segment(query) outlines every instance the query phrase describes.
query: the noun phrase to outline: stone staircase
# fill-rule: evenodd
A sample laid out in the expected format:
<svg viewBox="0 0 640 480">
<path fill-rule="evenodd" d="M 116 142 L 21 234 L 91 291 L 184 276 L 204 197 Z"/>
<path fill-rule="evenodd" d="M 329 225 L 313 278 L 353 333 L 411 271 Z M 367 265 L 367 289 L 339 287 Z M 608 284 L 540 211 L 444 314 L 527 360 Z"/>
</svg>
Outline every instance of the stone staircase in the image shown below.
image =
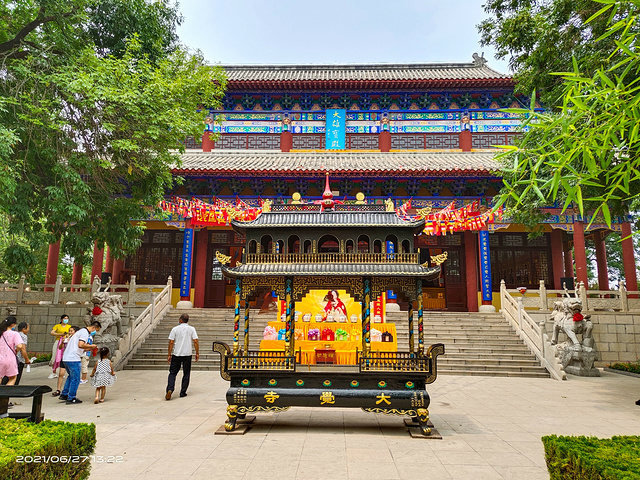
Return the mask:
<svg viewBox="0 0 640 480">
<path fill-rule="evenodd" d="M 438 374 L 537 377 L 549 377 L 548 373 L 500 314 L 425 312 L 424 318 L 425 346 L 442 342 L 445 346 L 445 355 L 438 357 Z M 200 342 L 200 361 L 191 365 L 194 370 L 219 370 L 219 355 L 212 352 L 213 340 L 223 341 L 231 346 L 233 342 L 234 309 L 192 309 L 187 311 L 190 316 L 190 324 L 196 328 Z M 168 369 L 167 356 L 168 336 L 171 329 L 178 324 L 178 317 L 186 310 L 171 310 L 148 337 L 124 369 Z M 274 313 L 262 314 L 252 311 L 250 329 L 250 349 L 257 351 L 265 325 L 276 318 Z M 389 313 L 388 320 L 396 324 L 398 346 L 400 350 L 408 350 L 408 328 L 406 312 Z M 415 324 L 415 342 L 417 347 L 417 314 Z M 241 316 L 241 343 L 244 320 Z"/>
</svg>

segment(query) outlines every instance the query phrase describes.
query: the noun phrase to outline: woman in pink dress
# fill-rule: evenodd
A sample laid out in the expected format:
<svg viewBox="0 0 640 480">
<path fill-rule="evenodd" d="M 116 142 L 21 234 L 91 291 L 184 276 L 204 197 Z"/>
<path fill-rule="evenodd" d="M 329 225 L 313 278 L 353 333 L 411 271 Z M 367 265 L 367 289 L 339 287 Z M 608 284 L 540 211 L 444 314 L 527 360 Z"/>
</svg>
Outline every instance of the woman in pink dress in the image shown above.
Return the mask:
<svg viewBox="0 0 640 480">
<path fill-rule="evenodd" d="M 16 355 L 17 349 L 22 353 L 25 363 L 29 364 L 30 362 L 25 345 L 19 333 L 11 329 L 17 325 L 17 318 L 10 316 L 0 323 L 0 332 L 2 332 L 0 336 L 0 377 L 8 377 L 7 385 L 14 385 L 18 372 L 18 363 Z"/>
</svg>

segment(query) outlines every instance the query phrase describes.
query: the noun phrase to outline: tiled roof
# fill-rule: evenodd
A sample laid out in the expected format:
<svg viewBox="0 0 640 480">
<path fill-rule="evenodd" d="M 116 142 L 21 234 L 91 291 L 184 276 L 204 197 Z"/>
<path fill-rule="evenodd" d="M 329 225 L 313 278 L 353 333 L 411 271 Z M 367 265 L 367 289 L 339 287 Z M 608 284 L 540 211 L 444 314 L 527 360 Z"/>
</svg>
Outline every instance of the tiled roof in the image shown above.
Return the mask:
<svg viewBox="0 0 640 480">
<path fill-rule="evenodd" d="M 255 220 L 248 222 L 231 221 L 233 225 L 243 228 L 302 227 L 315 227 L 326 228 L 367 226 L 365 227 L 423 228 L 424 220 L 413 222 L 405 221 L 399 218 L 395 212 L 382 212 L 378 211 L 360 212 L 322 212 L 286 211 L 288 212 L 266 212 L 258 216 Z"/>
<path fill-rule="evenodd" d="M 509 75 L 500 73 L 486 66 L 473 63 L 432 63 L 428 64 L 386 64 L 352 65 L 232 65 L 224 66 L 229 82 L 292 82 L 315 81 L 323 82 L 340 81 L 397 81 L 436 80 L 505 79 L 512 79 Z"/>
<path fill-rule="evenodd" d="M 223 273 L 227 276 L 234 278 L 260 275 L 267 276 L 293 275 L 298 276 L 320 276 L 329 275 L 352 276 L 405 276 L 431 279 L 439 277 L 441 266 L 425 268 L 418 264 L 395 264 L 391 263 L 377 264 L 327 264 L 319 263 L 289 264 L 277 263 L 275 264 L 245 264 L 233 268 L 222 266 Z"/>
<path fill-rule="evenodd" d="M 494 159 L 494 152 L 431 152 L 427 151 L 415 152 L 332 152 L 328 151 L 312 152 L 298 152 L 286 153 L 274 151 L 267 152 L 253 151 L 215 151 L 209 152 L 188 152 L 182 155 L 182 166 L 174 169 L 174 172 L 183 174 L 210 173 L 258 174 L 278 174 L 297 175 L 335 173 L 349 173 L 359 175 L 374 175 L 385 174 L 399 176 L 409 174 L 454 175 L 486 175 L 499 170 L 500 166 Z"/>
</svg>

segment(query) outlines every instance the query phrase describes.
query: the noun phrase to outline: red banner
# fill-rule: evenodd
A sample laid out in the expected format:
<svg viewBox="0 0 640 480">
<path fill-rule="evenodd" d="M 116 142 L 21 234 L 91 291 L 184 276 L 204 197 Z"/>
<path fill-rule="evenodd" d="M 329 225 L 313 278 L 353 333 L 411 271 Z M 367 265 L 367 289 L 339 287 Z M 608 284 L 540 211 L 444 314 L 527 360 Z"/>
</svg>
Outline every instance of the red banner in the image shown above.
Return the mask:
<svg viewBox="0 0 640 480">
<path fill-rule="evenodd" d="M 196 228 L 201 227 L 227 225 L 233 219 L 240 221 L 248 221 L 255 220 L 262 211 L 260 208 L 252 207 L 247 204 L 238 198 L 235 205 L 221 200 L 214 197 L 212 203 L 207 203 L 195 198 L 188 200 L 176 197 L 169 201 L 163 200 L 159 205 L 162 210 L 174 214 L 187 218 L 191 218 L 191 225 Z"/>
</svg>

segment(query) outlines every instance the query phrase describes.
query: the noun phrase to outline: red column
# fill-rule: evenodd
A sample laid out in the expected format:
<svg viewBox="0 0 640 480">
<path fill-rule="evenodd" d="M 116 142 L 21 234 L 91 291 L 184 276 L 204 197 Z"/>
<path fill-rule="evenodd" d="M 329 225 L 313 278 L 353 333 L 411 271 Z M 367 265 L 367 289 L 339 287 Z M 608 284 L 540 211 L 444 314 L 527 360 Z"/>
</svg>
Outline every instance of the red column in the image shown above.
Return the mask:
<svg viewBox="0 0 640 480">
<path fill-rule="evenodd" d="M 55 284 L 57 279 L 59 259 L 60 247 L 60 239 L 55 243 L 49 245 L 47 263 L 45 284 Z M 45 288 L 45 291 L 53 291 L 53 288 Z"/>
<path fill-rule="evenodd" d="M 120 284 L 121 282 L 121 273 L 124 267 L 124 259 L 114 259 L 113 263 L 112 278 L 112 283 L 115 284 Z"/>
<path fill-rule="evenodd" d="M 389 152 L 391 148 L 391 135 L 389 131 L 383 131 L 379 133 L 379 150 L 382 152 Z"/>
<path fill-rule="evenodd" d="M 563 244 L 564 252 L 564 267 L 565 277 L 575 278 L 573 263 L 573 257 L 572 248 L 569 242 L 565 243 L 567 244 Z"/>
<path fill-rule="evenodd" d="M 71 283 L 74 285 L 78 285 L 82 283 L 82 277 L 83 265 L 74 262 Z"/>
<path fill-rule="evenodd" d="M 597 268 L 599 290 L 609 290 L 609 284 L 608 269 L 604 236 L 602 231 L 595 231 L 594 236 L 595 249 Z"/>
<path fill-rule="evenodd" d="M 476 243 L 476 236 L 473 232 L 467 231 L 464 234 L 465 256 L 465 269 L 467 297 L 467 306 L 469 312 L 478 312 L 478 247 Z"/>
<path fill-rule="evenodd" d="M 213 132 L 207 131 L 205 131 L 202 136 L 202 148 L 203 152 L 211 152 L 214 147 L 214 142 L 212 138 Z"/>
<path fill-rule="evenodd" d="M 574 222 L 574 232 L 573 236 L 574 240 L 575 261 L 577 282 L 583 282 L 585 288 L 588 288 L 587 263 L 586 250 L 584 232 L 584 225 L 582 221 Z"/>
<path fill-rule="evenodd" d="M 622 239 L 622 246 L 623 262 L 625 274 L 626 287 L 628 291 L 637 291 L 638 289 L 636 266 L 634 255 L 633 242 L 631 236 L 632 234 L 630 222 L 621 223 L 622 230 L 621 235 Z"/>
<path fill-rule="evenodd" d="M 95 276 L 101 277 L 102 270 L 103 266 L 104 256 L 104 248 L 98 248 L 98 244 L 96 241 L 94 244 L 93 259 L 92 266 L 90 283 L 92 283 Z"/>
<path fill-rule="evenodd" d="M 563 260 L 563 243 L 562 238 L 563 234 L 561 230 L 556 229 L 552 229 L 551 236 L 551 252 L 552 258 L 553 280 L 553 289 L 562 289 L 562 284 L 561 279 L 564 274 L 565 266 Z"/>
<path fill-rule="evenodd" d="M 464 130 L 460 132 L 459 137 L 459 141 L 460 149 L 463 151 L 471 151 L 472 147 L 472 135 L 471 131 L 467 130 Z"/>
<path fill-rule="evenodd" d="M 208 244 L 209 232 L 205 229 L 201 229 L 196 234 L 195 276 L 194 281 L 194 308 L 204 308 L 206 288 L 206 265 L 208 249 Z"/>
<path fill-rule="evenodd" d="M 111 255 L 110 247 L 107 246 L 106 260 L 105 263 L 105 272 L 107 272 L 111 274 L 113 273 L 113 258 Z"/>
<path fill-rule="evenodd" d="M 284 131 L 281 133 L 280 140 L 280 146 L 281 152 L 290 152 L 293 146 L 293 142 L 292 133 L 288 131 Z"/>
</svg>

